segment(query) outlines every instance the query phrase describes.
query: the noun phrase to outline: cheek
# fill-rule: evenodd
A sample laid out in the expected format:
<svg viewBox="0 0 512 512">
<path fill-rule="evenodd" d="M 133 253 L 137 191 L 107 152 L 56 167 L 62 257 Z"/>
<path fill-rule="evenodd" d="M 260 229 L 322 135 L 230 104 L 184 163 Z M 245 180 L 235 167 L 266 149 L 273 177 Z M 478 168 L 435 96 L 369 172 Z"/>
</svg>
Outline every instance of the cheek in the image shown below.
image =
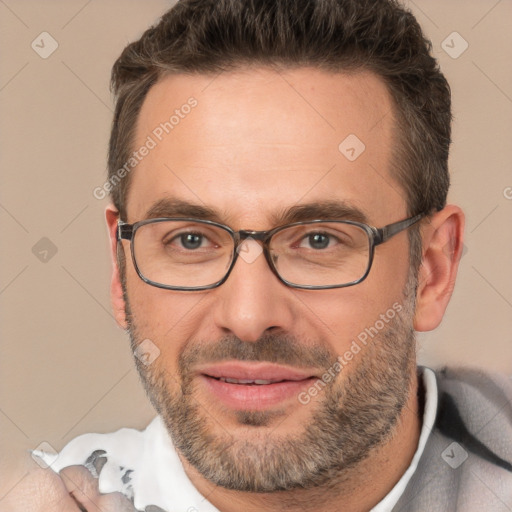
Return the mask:
<svg viewBox="0 0 512 512">
<path fill-rule="evenodd" d="M 189 294 L 156 288 L 143 282 L 132 268 L 127 277 L 127 292 L 132 318 L 132 325 L 138 342 L 147 338 L 157 345 L 163 358 L 170 363 L 176 359 L 180 349 L 193 337 L 201 318 L 200 313 L 200 305 L 203 298 L 201 294 Z"/>
<path fill-rule="evenodd" d="M 333 290 L 326 290 L 316 293 L 303 294 L 300 299 L 306 307 L 305 312 L 316 332 L 317 337 L 323 336 L 338 354 L 342 354 L 349 349 L 353 341 L 365 335 L 366 330 L 374 328 L 377 322 L 380 328 L 382 316 L 390 313 L 394 316 L 396 308 L 403 304 L 403 292 L 406 282 L 407 266 L 402 264 L 395 265 L 388 262 L 379 264 L 374 260 L 374 266 L 366 280 L 355 286 Z"/>
<path fill-rule="evenodd" d="M 311 293 L 300 298 L 304 304 L 311 323 L 317 332 L 316 336 L 325 338 L 336 353 L 341 354 L 349 347 L 354 338 L 369 322 L 374 323 L 375 311 L 379 310 L 376 299 L 362 284 L 342 289 L 320 291 L 315 294 Z"/>
<path fill-rule="evenodd" d="M 388 307 L 388 302 L 403 301 L 403 293 L 406 287 L 409 271 L 409 249 L 406 233 L 401 233 L 397 237 L 376 248 L 374 260 L 370 274 L 367 279 L 367 285 L 372 288 L 372 292 L 378 300 L 378 302 L 381 306 Z"/>
</svg>

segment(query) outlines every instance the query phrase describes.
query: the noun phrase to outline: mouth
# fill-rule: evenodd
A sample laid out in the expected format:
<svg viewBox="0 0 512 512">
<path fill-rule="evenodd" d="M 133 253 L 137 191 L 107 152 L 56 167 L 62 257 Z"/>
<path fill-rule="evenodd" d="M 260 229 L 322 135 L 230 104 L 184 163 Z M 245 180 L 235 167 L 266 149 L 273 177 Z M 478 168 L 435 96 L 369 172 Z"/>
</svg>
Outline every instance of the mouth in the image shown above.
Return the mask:
<svg viewBox="0 0 512 512">
<path fill-rule="evenodd" d="M 312 371 L 265 363 L 231 362 L 226 362 L 210 366 L 201 367 L 198 371 L 198 377 L 208 395 L 217 400 L 227 408 L 239 411 L 244 410 L 262 411 L 277 406 L 282 406 L 293 400 L 296 402 L 301 391 L 310 386 L 318 378 L 314 370 Z"/>
</svg>

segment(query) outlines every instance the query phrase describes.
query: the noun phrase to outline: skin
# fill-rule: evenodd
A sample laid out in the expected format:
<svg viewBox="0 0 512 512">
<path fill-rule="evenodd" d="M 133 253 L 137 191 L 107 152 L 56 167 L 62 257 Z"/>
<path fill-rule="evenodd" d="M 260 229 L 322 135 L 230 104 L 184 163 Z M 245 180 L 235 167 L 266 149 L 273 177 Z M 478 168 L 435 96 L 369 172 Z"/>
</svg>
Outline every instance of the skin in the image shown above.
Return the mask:
<svg viewBox="0 0 512 512">
<path fill-rule="evenodd" d="M 216 77 L 203 75 L 177 75 L 162 79 L 149 91 L 140 115 L 134 147 L 140 147 L 152 131 L 192 95 L 199 103 L 132 171 L 127 203 L 127 223 L 144 219 L 148 209 L 159 199 L 172 197 L 215 209 L 220 221 L 235 229 L 271 230 L 282 210 L 298 204 L 328 200 L 349 202 L 365 214 L 370 225 L 380 227 L 407 217 L 405 193 L 391 176 L 394 117 L 391 99 L 382 81 L 371 73 L 329 74 L 318 70 L 298 69 L 278 72 L 261 68 L 222 74 Z M 150 338 L 161 351 L 152 368 L 160 370 L 170 390 L 179 388 L 178 355 L 201 340 L 215 342 L 229 336 L 251 343 L 270 333 L 290 333 L 307 348 L 317 341 L 333 354 L 344 354 L 355 337 L 397 302 L 402 303 L 409 273 L 407 232 L 403 232 L 377 248 L 372 269 L 366 280 L 354 287 L 319 291 L 290 289 L 277 279 L 262 256 L 249 263 L 240 258 L 227 281 L 216 289 L 198 292 L 177 292 L 151 287 L 138 278 L 130 258 L 126 262 L 126 291 L 139 339 Z M 407 468 L 416 449 L 421 425 L 416 394 L 418 386 L 415 369 L 410 367 L 408 400 L 386 441 L 372 450 L 367 458 L 346 471 L 328 485 L 311 489 L 259 494 L 230 490 L 211 483 L 182 456 L 183 467 L 196 488 L 222 512 L 338 510 L 341 496 L 345 511 L 368 511 L 390 491 Z M 453 289 L 462 246 L 464 216 L 457 206 L 448 206 L 422 223 L 423 261 L 419 271 L 414 310 L 406 320 L 417 331 L 433 330 L 441 321 Z M 194 387 L 194 398 L 203 405 L 213 435 L 230 434 L 234 439 L 258 442 L 257 429 L 241 425 L 234 413 L 216 403 L 203 387 Z M 278 421 L 266 427 L 267 441 L 301 436 L 305 425 L 313 422 L 324 397 L 320 396 L 306 407 L 295 401 L 282 405 Z M 112 303 L 118 325 L 128 329 L 126 308 L 116 256 L 115 234 L 119 212 L 111 205 L 105 213 L 110 233 L 114 268 L 111 286 Z M 338 151 L 339 143 L 353 132 L 367 147 L 353 163 Z M 339 375 L 338 386 L 347 381 L 370 352 L 362 350 Z M 62 499 L 68 495 L 70 484 L 55 475 L 51 488 Z M 130 243 L 123 242 L 126 252 Z"/>
<path fill-rule="evenodd" d="M 0 511 L 5 512 L 23 511 L 40 512 L 80 512 L 84 510 L 88 511 L 117 512 L 135 512 L 133 505 L 120 493 L 100 494 L 98 490 L 98 482 L 84 466 L 71 466 L 64 469 L 58 474 L 49 468 L 44 469 L 37 464 L 28 454 L 25 459 L 19 460 L 16 468 L 4 479 L 0 493 Z"/>
</svg>

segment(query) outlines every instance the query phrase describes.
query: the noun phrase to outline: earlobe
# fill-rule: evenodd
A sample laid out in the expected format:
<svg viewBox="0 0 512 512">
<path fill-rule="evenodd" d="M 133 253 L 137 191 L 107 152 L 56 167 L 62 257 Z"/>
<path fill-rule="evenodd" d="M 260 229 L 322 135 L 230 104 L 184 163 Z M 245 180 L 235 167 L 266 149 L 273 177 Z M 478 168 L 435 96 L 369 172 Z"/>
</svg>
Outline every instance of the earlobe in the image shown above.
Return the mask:
<svg viewBox="0 0 512 512">
<path fill-rule="evenodd" d="M 110 246 L 113 270 L 110 289 L 111 303 L 116 321 L 121 328 L 126 330 L 128 326 L 126 318 L 125 305 L 117 256 L 117 251 L 118 245 L 116 233 L 117 231 L 117 222 L 119 218 L 119 211 L 112 205 L 107 206 L 105 213 L 110 240 Z"/>
<path fill-rule="evenodd" d="M 449 205 L 430 217 L 430 222 L 422 229 L 423 251 L 423 258 L 418 274 L 418 286 L 416 298 L 416 308 L 414 320 L 414 328 L 418 331 L 427 331 L 435 329 L 440 323 L 443 317 L 454 288 L 459 262 L 462 252 L 463 245 L 464 215 L 460 207 Z"/>
</svg>

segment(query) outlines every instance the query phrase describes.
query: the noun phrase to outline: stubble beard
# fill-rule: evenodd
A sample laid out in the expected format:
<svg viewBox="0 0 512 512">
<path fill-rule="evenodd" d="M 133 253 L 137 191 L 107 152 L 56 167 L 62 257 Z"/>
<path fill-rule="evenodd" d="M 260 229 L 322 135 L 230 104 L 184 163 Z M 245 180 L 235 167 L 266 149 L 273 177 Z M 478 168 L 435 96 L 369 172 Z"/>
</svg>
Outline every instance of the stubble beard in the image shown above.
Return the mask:
<svg viewBox="0 0 512 512">
<path fill-rule="evenodd" d="M 190 378 L 189 369 L 199 362 L 209 362 L 231 359 L 272 362 L 305 367 L 309 365 L 329 369 L 335 363 L 337 355 L 328 350 L 325 343 L 306 346 L 287 334 L 266 336 L 255 342 L 244 342 L 235 337 L 224 338 L 215 343 L 191 343 L 180 352 L 178 363 L 179 375 L 171 375 L 155 362 L 147 367 L 135 357 L 136 365 L 149 398 L 163 420 L 177 450 L 201 475 L 216 485 L 232 490 L 262 493 L 327 486 L 346 477 L 377 448 L 383 445 L 393 436 L 397 422 L 407 403 L 416 366 L 415 336 L 412 323 L 416 282 L 411 276 L 404 292 L 403 307 L 381 331 L 363 347 L 357 359 L 341 370 L 336 379 L 322 390 L 323 398 L 311 405 L 310 420 L 300 435 L 288 436 L 278 435 L 272 431 L 282 420 L 280 411 L 237 411 L 236 418 L 241 427 L 252 427 L 251 435 L 238 436 L 230 433 L 222 426 L 222 418 L 215 421 L 195 395 L 195 381 Z M 125 291 L 126 308 L 132 351 L 146 338 L 138 331 Z"/>
</svg>

